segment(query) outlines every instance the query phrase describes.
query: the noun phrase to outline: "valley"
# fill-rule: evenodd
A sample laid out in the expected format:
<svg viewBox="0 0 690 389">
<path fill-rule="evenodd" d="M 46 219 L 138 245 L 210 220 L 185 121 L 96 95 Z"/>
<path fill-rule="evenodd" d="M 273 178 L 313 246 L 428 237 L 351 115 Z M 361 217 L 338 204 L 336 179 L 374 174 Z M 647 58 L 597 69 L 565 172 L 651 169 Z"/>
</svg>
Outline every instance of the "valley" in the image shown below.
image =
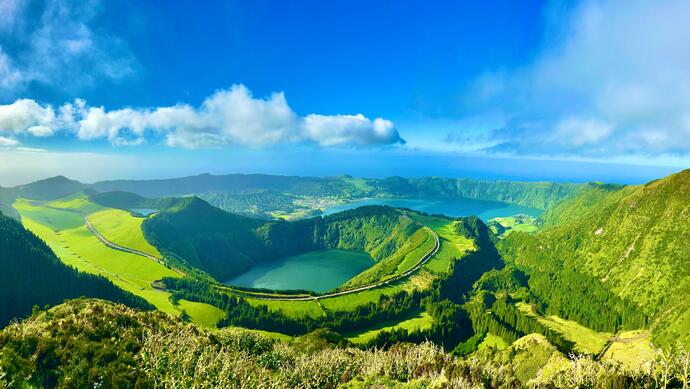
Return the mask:
<svg viewBox="0 0 690 389">
<path fill-rule="evenodd" d="M 318 331 L 332 331 L 340 342 L 362 348 L 387 347 L 402 341 L 417 343 L 428 339 L 460 357 L 473 355 L 489 361 L 508 353 L 536 353 L 533 359 L 515 359 L 516 377 L 524 383 L 534 378 L 536 371 L 559 371 L 569 362 L 565 356 L 572 352 L 605 363 L 619 363 L 632 370 L 656 359 L 657 347 L 669 345 L 668 333 L 684 344 L 682 310 L 650 310 L 634 302 L 638 295 L 629 295 L 642 271 L 610 290 L 608 284 L 619 276 L 618 266 L 630 258 L 639 258 L 636 249 L 642 238 L 633 236 L 631 243 L 616 243 L 621 249 L 619 257 L 605 273 L 596 267 L 573 268 L 571 255 L 550 256 L 554 253 L 570 253 L 568 234 L 582 230 L 591 232 L 591 240 L 606 237 L 612 227 L 601 221 L 621 204 L 636 212 L 644 203 L 634 199 L 642 191 L 667 197 L 665 186 L 672 186 L 682 198 L 687 172 L 644 187 L 586 185 L 545 211 L 516 204 L 470 199 L 358 199 L 317 216 L 291 220 L 256 218 L 226 212 L 194 196 L 147 198 L 128 192 L 95 192 L 81 185 L 69 184 L 78 191 L 55 197 L 41 192 L 50 182 L 22 189 L 36 198 L 10 197 L 24 227 L 47 243 L 61 262 L 83 273 L 105 277 L 117 287 L 140 298 L 163 313 L 214 331 L 228 327 L 250 329 L 260 336 L 295 345 Z M 682 202 L 675 208 L 671 205 L 664 212 L 682 212 Z M 677 308 L 684 306 L 682 300 L 672 300 Z M 566 287 L 573 292 L 567 296 L 560 292 Z M 58 178 L 54 181 L 64 187 L 65 180 Z M 443 216 L 438 212 L 454 213 L 458 216 Z M 668 296 L 680 296 L 679 292 L 671 291 Z M 480 217 L 463 215 L 474 212 Z"/>
</svg>

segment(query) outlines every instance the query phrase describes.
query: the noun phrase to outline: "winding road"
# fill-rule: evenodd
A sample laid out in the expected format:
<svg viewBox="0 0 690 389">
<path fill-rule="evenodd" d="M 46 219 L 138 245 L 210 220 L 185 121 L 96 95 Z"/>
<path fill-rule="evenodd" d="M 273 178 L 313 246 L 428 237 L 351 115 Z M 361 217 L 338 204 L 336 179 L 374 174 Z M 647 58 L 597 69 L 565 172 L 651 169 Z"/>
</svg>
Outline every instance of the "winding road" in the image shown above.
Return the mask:
<svg viewBox="0 0 690 389">
<path fill-rule="evenodd" d="M 137 255 L 147 258 L 167 267 L 166 262 L 162 259 L 135 249 L 130 248 L 119 245 L 111 241 L 106 238 L 92 225 L 87 216 L 83 215 L 82 216 L 86 226 L 90 232 L 94 234 L 98 239 L 100 241 L 109 248 Z M 181 275 L 187 275 L 176 268 L 170 267 L 170 269 Z"/>
<path fill-rule="evenodd" d="M 427 253 L 412 267 L 404 272 L 389 279 L 372 284 L 367 285 L 320 295 L 308 295 L 304 294 L 292 295 L 266 294 L 248 291 L 244 291 L 225 286 L 215 285 L 218 289 L 230 291 L 236 294 L 256 299 L 278 301 L 312 301 L 336 297 L 368 290 L 388 285 L 408 277 L 419 269 L 431 258 L 437 253 L 440 248 L 440 240 L 437 234 L 432 229 L 427 226 L 422 226 L 434 237 L 435 241 L 434 247 Z M 103 244 L 110 248 L 144 257 L 163 265 L 167 265 L 164 260 L 138 250 L 122 246 L 111 241 L 105 237 L 92 225 L 87 216 L 82 214 L 83 219 L 89 231 L 95 235 Z M 179 274 L 184 276 L 186 274 L 179 270 L 171 267 L 171 269 Z"/>
<path fill-rule="evenodd" d="M 440 240 L 437 234 L 431 228 L 424 226 L 432 235 L 435 240 L 435 246 L 427 253 L 412 267 L 406 271 L 387 280 L 363 286 L 334 292 L 320 295 L 273 295 L 256 293 L 241 291 L 227 287 L 217 287 L 220 289 L 225 289 L 257 299 L 279 301 L 309 301 L 318 300 L 336 297 L 373 289 L 387 285 L 408 277 L 419 269 L 431 258 L 437 253 L 440 248 Z"/>
</svg>

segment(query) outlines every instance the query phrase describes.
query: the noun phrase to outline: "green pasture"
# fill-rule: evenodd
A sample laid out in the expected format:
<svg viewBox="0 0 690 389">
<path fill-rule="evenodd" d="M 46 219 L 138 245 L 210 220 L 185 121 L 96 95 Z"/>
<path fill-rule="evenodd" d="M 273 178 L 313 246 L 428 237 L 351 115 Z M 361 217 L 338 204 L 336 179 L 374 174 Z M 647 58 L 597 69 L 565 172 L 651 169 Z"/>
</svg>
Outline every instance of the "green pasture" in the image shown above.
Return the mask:
<svg viewBox="0 0 690 389">
<path fill-rule="evenodd" d="M 415 214 L 410 214 L 410 217 L 430 227 L 439 236 L 440 242 L 440 248 L 436 255 L 427 262 L 424 267 L 433 273 L 438 274 L 444 274 L 448 272 L 452 262 L 462 257 L 469 251 L 474 250 L 475 246 L 473 240 L 465 237 L 455 232 L 455 227 L 458 222 L 449 220 L 445 218 Z"/>
<path fill-rule="evenodd" d="M 159 258 L 162 256 L 157 249 L 146 241 L 143 234 L 141 226 L 145 219 L 132 216 L 130 212 L 117 209 L 105 209 L 89 215 L 88 218 L 94 228 L 107 239 L 121 246 L 137 250 Z"/>
<path fill-rule="evenodd" d="M 52 209 L 20 198 L 13 205 L 21 215 L 24 226 L 45 241 L 48 245 L 64 263 L 85 272 L 104 276 L 121 288 L 144 298 L 161 311 L 177 316 L 181 313 L 180 309 L 169 301 L 170 293 L 152 288 L 151 283 L 163 277 L 179 277 L 179 274 L 152 260 L 136 255 L 109 248 L 87 229 L 80 215 L 72 211 Z M 190 317 L 205 320 L 216 312 L 217 308 L 203 303 L 193 306 Z M 203 307 L 210 312 L 202 313 Z"/>
<path fill-rule="evenodd" d="M 532 305 L 520 302 L 516 304 L 520 311 L 527 315 L 536 317 L 539 322 L 549 328 L 561 334 L 565 338 L 575 343 L 575 351 L 588 354 L 597 355 L 602 351 L 612 336 L 612 333 L 603 333 L 597 332 L 574 321 L 563 319 L 557 316 L 551 316 L 545 317 L 537 314 Z"/>
<path fill-rule="evenodd" d="M 218 322 L 225 314 L 222 310 L 214 306 L 202 303 L 183 300 L 179 300 L 178 304 L 179 308 L 185 312 L 191 320 L 193 322 L 207 328 L 215 328 Z"/>
<path fill-rule="evenodd" d="M 650 342 L 649 332 L 644 330 L 629 331 L 623 332 L 616 335 L 617 340 L 612 342 L 602 357 L 603 360 L 611 360 L 621 363 L 624 367 L 633 369 L 641 367 L 647 362 L 653 360 L 656 356 L 656 350 L 651 341 Z"/>
<path fill-rule="evenodd" d="M 424 330 L 431 328 L 433 321 L 432 317 L 427 312 L 423 311 L 422 312 L 418 312 L 408 318 L 398 322 L 389 322 L 381 323 L 374 327 L 362 332 L 350 334 L 346 337 L 352 342 L 358 344 L 364 344 L 375 338 L 379 333 L 396 329 L 405 329 L 409 331 Z"/>
<path fill-rule="evenodd" d="M 487 348 L 492 348 L 498 350 L 504 350 L 509 346 L 505 340 L 499 336 L 491 334 L 492 333 L 487 333 L 487 334 L 482 341 L 478 346 L 478 350 L 483 350 Z"/>
</svg>

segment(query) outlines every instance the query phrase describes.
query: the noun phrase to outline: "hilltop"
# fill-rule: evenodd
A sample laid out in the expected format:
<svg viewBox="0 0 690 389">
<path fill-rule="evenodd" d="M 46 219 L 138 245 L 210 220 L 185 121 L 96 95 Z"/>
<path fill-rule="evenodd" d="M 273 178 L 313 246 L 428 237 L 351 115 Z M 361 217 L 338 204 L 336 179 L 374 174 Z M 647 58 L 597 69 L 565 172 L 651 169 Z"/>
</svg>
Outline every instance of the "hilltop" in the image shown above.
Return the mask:
<svg viewBox="0 0 690 389">
<path fill-rule="evenodd" d="M 392 255 L 419 229 L 419 225 L 392 208 L 377 206 L 365 207 L 325 217 L 318 217 L 292 222 L 259 220 L 229 213 L 212 206 L 198 198 L 187 198 L 183 205 L 173 210 L 165 210 L 144 222 L 142 228 L 147 239 L 170 257 L 182 259 L 192 266 L 205 271 L 222 281 L 249 268 L 256 263 L 322 249 L 332 248 L 365 251 L 375 259 L 381 261 Z"/>
</svg>

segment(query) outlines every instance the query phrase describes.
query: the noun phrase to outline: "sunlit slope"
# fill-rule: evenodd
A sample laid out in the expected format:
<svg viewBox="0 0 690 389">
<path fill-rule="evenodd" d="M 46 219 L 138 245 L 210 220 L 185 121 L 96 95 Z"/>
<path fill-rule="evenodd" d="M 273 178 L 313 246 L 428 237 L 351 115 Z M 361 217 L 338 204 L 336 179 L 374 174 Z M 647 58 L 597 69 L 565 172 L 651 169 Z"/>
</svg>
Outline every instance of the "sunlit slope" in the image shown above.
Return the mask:
<svg viewBox="0 0 690 389">
<path fill-rule="evenodd" d="M 117 209 L 106 209 L 88 215 L 88 219 L 96 230 L 109 240 L 121 246 L 137 250 L 156 257 L 162 257 L 157 249 L 146 241 L 141 228 L 144 218 L 132 216 L 130 212 Z"/>
<path fill-rule="evenodd" d="M 22 222 L 26 227 L 44 240 L 64 263 L 73 266 L 82 271 L 102 275 L 110 279 L 118 286 L 144 298 L 162 311 L 173 314 L 178 314 L 179 310 L 168 301 L 169 294 L 152 288 L 150 283 L 163 277 L 180 277 L 177 273 L 147 258 L 109 248 L 87 229 L 80 215 L 69 211 L 45 208 L 39 205 L 32 205 L 29 201 L 20 199 L 15 203 L 15 207 L 22 216 Z"/>
<path fill-rule="evenodd" d="M 41 239 L 27 230 L 18 221 L 0 214 L 0 327 L 7 325 L 12 319 L 21 319 L 30 315 L 34 306 L 41 306 L 61 303 L 64 299 L 86 296 L 103 298 L 123 303 L 142 309 L 152 309 L 153 307 L 141 298 L 128 293 L 117 287 L 104 278 L 81 272 L 64 265 Z"/>
<path fill-rule="evenodd" d="M 152 282 L 165 277 L 181 277 L 178 273 L 150 259 L 137 255 L 109 248 L 100 241 L 86 226 L 77 210 L 103 209 L 83 199 L 70 199 L 46 204 L 20 199 L 15 202 L 14 206 L 22 216 L 22 223 L 31 231 L 45 241 L 63 262 L 85 272 L 101 275 L 109 279 L 119 287 L 143 298 L 160 310 L 173 315 L 181 315 L 183 307 L 190 318 L 204 324 L 211 325 L 219 316 L 218 310 L 208 304 L 190 303 L 175 305 L 169 300 L 170 294 L 152 287 Z M 105 227 L 103 236 L 121 238 L 119 243 L 126 247 L 130 243 L 139 243 L 139 249 L 147 247 L 141 244 L 143 237 L 139 224 L 127 220 L 133 217 L 122 214 L 119 210 L 98 210 L 96 220 L 100 221 L 99 227 Z M 115 216 L 115 221 L 100 220 L 111 213 Z M 64 206 L 64 210 L 49 207 Z M 149 247 L 151 254 L 155 252 Z"/>
<path fill-rule="evenodd" d="M 661 344 L 670 344 L 678 340 L 690 345 L 690 213 L 690 171 L 685 171 L 637 187 L 615 187 L 592 184 L 589 189 L 545 215 L 546 229 L 535 236 L 513 234 L 501 243 L 504 253 L 518 265 L 541 272 L 578 272 L 592 277 L 591 285 L 572 285 L 573 289 L 601 285 L 621 298 L 637 305 L 652 318 L 649 324 L 654 330 L 655 340 Z"/>
</svg>

